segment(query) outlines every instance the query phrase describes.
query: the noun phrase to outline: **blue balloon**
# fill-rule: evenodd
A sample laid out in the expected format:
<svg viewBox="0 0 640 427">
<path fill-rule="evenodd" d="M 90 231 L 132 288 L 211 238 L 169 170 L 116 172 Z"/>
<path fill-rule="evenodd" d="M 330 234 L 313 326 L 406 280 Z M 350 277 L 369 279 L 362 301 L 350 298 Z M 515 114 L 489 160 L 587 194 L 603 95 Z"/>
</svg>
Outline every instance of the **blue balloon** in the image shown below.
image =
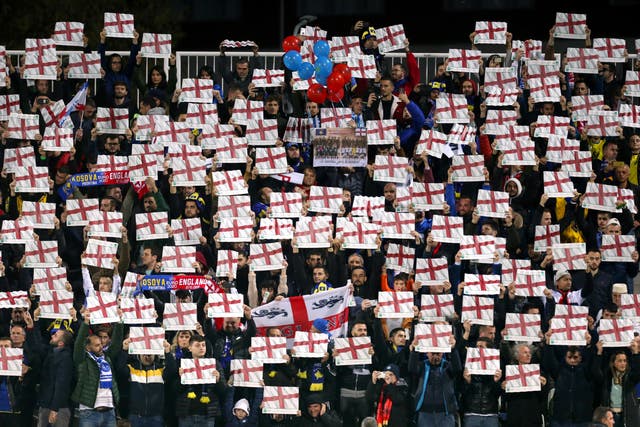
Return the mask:
<svg viewBox="0 0 640 427">
<path fill-rule="evenodd" d="M 314 65 L 310 63 L 311 62 L 303 61 L 300 65 L 298 69 L 298 72 L 299 76 L 302 80 L 306 80 L 312 77 L 315 71 Z"/>
<path fill-rule="evenodd" d="M 327 57 L 321 57 L 316 60 L 315 65 L 316 78 L 319 76 L 327 77 L 331 74 L 333 67 L 333 62 Z"/>
<path fill-rule="evenodd" d="M 330 47 L 328 43 L 324 40 L 319 40 L 315 42 L 313 49 L 315 55 L 320 58 L 321 57 L 328 57 L 330 53 Z"/>
<path fill-rule="evenodd" d="M 298 51 L 293 50 L 289 50 L 291 51 L 286 52 L 283 58 L 284 65 L 289 69 L 293 71 L 297 71 L 302 62 L 302 58 Z"/>
<path fill-rule="evenodd" d="M 318 75 L 316 72 L 315 79 L 319 84 L 325 86 L 327 81 L 327 76 L 323 75 Z"/>
</svg>

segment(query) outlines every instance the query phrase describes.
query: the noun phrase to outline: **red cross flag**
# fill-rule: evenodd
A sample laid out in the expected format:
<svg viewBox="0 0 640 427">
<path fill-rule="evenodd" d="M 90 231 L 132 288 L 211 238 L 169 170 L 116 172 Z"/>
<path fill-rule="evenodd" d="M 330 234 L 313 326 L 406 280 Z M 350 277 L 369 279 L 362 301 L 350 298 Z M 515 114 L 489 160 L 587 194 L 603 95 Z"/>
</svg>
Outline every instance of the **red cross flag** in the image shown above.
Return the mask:
<svg viewBox="0 0 640 427">
<path fill-rule="evenodd" d="M 52 38 L 56 45 L 66 46 L 84 47 L 84 43 L 83 39 L 84 33 L 84 24 L 79 22 L 56 22 L 52 36 Z"/>
<path fill-rule="evenodd" d="M 452 165 L 453 173 L 452 178 L 454 182 L 475 182 L 484 181 L 484 157 L 481 155 L 463 155 L 461 156 L 457 155 L 452 157 Z"/>
<path fill-rule="evenodd" d="M 382 238 L 387 239 L 412 239 L 415 237 L 411 234 L 415 229 L 415 214 L 411 213 L 397 212 L 387 212 L 383 211 L 378 213 L 373 217 L 373 222 L 379 224 L 382 228 Z"/>
<path fill-rule="evenodd" d="M 43 55 L 35 54 L 26 54 L 23 69 L 24 70 L 23 75 L 25 79 L 36 80 L 34 79 L 49 80 L 57 80 L 57 67 L 59 63 L 57 56 L 50 54 Z"/>
<path fill-rule="evenodd" d="M 435 112 L 437 122 L 442 124 L 449 123 L 455 123 L 468 124 L 470 120 L 468 107 L 466 97 L 462 94 L 441 94 L 436 100 L 436 108 Z"/>
<path fill-rule="evenodd" d="M 61 127 L 61 122 L 64 117 L 66 112 L 65 105 L 63 100 L 59 100 L 52 104 L 46 104 L 41 107 L 39 111 L 47 127 Z M 47 150 L 50 151 L 57 151 L 55 150 Z M 56 150 L 59 151 L 64 151 L 62 150 Z M 47 135 L 45 132 L 45 136 Z"/>
<path fill-rule="evenodd" d="M 592 173 L 592 157 L 590 151 L 563 151 L 562 169 L 569 177 L 590 177 Z"/>
<path fill-rule="evenodd" d="M 453 295 L 449 294 L 423 294 L 421 297 L 420 318 L 422 321 L 429 322 L 445 321 L 452 318 L 455 312 L 454 308 Z"/>
<path fill-rule="evenodd" d="M 19 113 L 20 108 L 20 104 L 19 95 L 0 95 L 0 120 L 5 121 L 9 120 L 9 116 L 15 113 Z M 6 158 L 5 161 L 6 164 Z"/>
<path fill-rule="evenodd" d="M 554 318 L 565 320 L 567 319 L 574 318 L 587 319 L 588 315 L 588 307 L 584 306 L 569 305 L 563 304 L 557 304 L 555 309 Z"/>
<path fill-rule="evenodd" d="M 267 175 L 287 173 L 288 169 L 286 150 L 284 147 L 256 147 L 256 158 L 255 165 L 260 175 Z"/>
<path fill-rule="evenodd" d="M 178 146 L 170 146 L 169 151 L 173 172 L 173 185 L 177 187 L 194 186 L 201 186 L 205 181 L 207 165 L 206 160 L 202 157 L 199 146 L 176 145 Z M 179 153 L 179 156 L 172 156 L 172 153 Z"/>
<path fill-rule="evenodd" d="M 627 347 L 634 341 L 634 322 L 630 319 L 606 319 L 600 319 L 598 331 L 600 341 L 603 343 L 603 347 Z"/>
<path fill-rule="evenodd" d="M 552 247 L 553 245 L 560 244 L 560 224 L 551 224 L 549 225 L 535 225 L 534 250 L 536 252 L 543 252 Z"/>
<path fill-rule="evenodd" d="M 262 388 L 263 374 L 263 362 L 247 359 L 231 359 L 230 370 L 232 381 L 234 387 Z"/>
<path fill-rule="evenodd" d="M 163 239 L 169 238 L 168 227 L 168 212 L 146 212 L 146 213 L 135 214 L 136 228 L 136 241 Z"/>
<path fill-rule="evenodd" d="M 285 74 L 284 70 L 272 69 L 254 69 L 251 81 L 257 87 L 280 87 L 284 85 Z"/>
<path fill-rule="evenodd" d="M 333 235 L 333 226 L 330 216 L 317 216 L 313 217 L 300 217 L 296 224 L 294 235 L 298 248 L 326 248 L 330 247 Z"/>
<path fill-rule="evenodd" d="M 279 218 L 298 218 L 302 216 L 302 195 L 299 193 L 285 193 L 284 191 L 278 192 L 273 191 L 270 195 L 270 211 L 269 213 L 270 217 Z"/>
<path fill-rule="evenodd" d="M 626 49 L 626 43 L 625 39 L 613 38 L 593 38 L 593 46 L 599 57 L 599 61 L 603 63 L 625 63 L 627 54 Z"/>
<path fill-rule="evenodd" d="M 529 84 L 531 94 L 534 98 L 535 102 L 558 102 L 560 97 L 559 66 L 556 61 L 529 61 L 528 66 L 528 78 L 527 83 Z"/>
<path fill-rule="evenodd" d="M 502 144 L 501 150 L 504 154 L 502 164 L 506 166 L 532 166 L 536 165 L 535 145 L 534 141 L 521 139 L 519 140 L 510 141 Z"/>
<path fill-rule="evenodd" d="M 249 195 L 232 195 L 230 196 L 219 196 L 218 201 L 218 213 L 220 218 L 242 218 L 251 216 L 251 201 Z"/>
<path fill-rule="evenodd" d="M 293 238 L 294 228 L 292 219 L 274 218 L 262 218 L 260 221 L 260 228 L 258 232 L 259 240 L 290 240 Z"/>
<path fill-rule="evenodd" d="M 496 250 L 495 241 L 493 236 L 477 235 L 465 235 L 459 240 L 461 256 L 463 260 L 475 260 L 488 259 L 490 260 L 494 258 Z"/>
<path fill-rule="evenodd" d="M 553 198 L 573 197 L 575 190 L 572 182 L 569 177 L 568 173 L 563 171 L 558 172 L 548 171 L 543 171 L 544 187 L 544 193 Z"/>
<path fill-rule="evenodd" d="M 495 44 L 504 45 L 506 42 L 507 24 L 506 22 L 486 21 L 475 21 L 475 31 L 474 44 Z"/>
<path fill-rule="evenodd" d="M 506 384 L 505 389 L 506 393 L 517 393 L 524 392 L 541 391 L 540 370 L 540 364 L 519 364 L 517 365 L 506 365 L 506 374 L 505 378 Z"/>
<path fill-rule="evenodd" d="M 0 232 L 0 242 L 8 244 L 23 244 L 29 241 L 34 241 L 33 225 L 29 222 L 22 218 L 14 220 L 2 220 L 2 229 Z"/>
<path fill-rule="evenodd" d="M 308 135 L 311 129 L 311 121 L 307 118 L 301 118 L 289 117 L 285 131 L 284 140 L 288 142 L 303 143 Z"/>
<path fill-rule="evenodd" d="M 546 138 L 551 134 L 566 137 L 568 132 L 570 119 L 569 117 L 543 115 L 539 115 L 536 124 L 534 135 L 536 137 L 541 137 Z"/>
<path fill-rule="evenodd" d="M 450 324 L 432 324 L 418 323 L 415 327 L 414 338 L 418 340 L 418 343 L 415 348 L 415 352 L 424 353 L 432 352 L 435 353 L 451 353 L 451 345 L 450 340 L 452 336 L 452 328 Z"/>
<path fill-rule="evenodd" d="M 504 340 L 508 341 L 523 342 L 521 341 L 532 342 L 537 342 L 541 341 L 541 321 L 540 314 L 532 314 L 506 313 L 505 330 Z"/>
<path fill-rule="evenodd" d="M 123 297 L 132 298 L 134 297 L 134 293 L 136 290 L 138 282 L 144 275 L 135 274 L 135 273 L 128 271 L 125 276 L 124 281 L 122 284 L 121 293 L 120 293 Z"/>
<path fill-rule="evenodd" d="M 8 132 L 7 138 L 34 140 L 39 133 L 39 119 L 38 115 L 32 114 L 27 114 L 11 113 L 8 119 L 7 133 Z"/>
<path fill-rule="evenodd" d="M 339 214 L 342 206 L 343 206 L 342 193 L 342 189 L 338 187 L 329 187 L 312 185 L 310 189 L 310 194 L 308 198 L 309 204 L 308 210 L 311 212 L 315 212 L 335 214 Z"/>
<path fill-rule="evenodd" d="M 27 221 L 32 224 L 33 228 L 38 229 L 54 229 L 54 221 L 56 214 L 56 207 L 55 203 L 36 202 L 24 201 L 22 205 L 22 217 Z"/>
<path fill-rule="evenodd" d="M 183 78 L 182 81 L 182 87 L 179 99 L 180 102 L 205 103 L 211 103 L 213 100 L 213 88 L 214 84 L 212 79 Z"/>
<path fill-rule="evenodd" d="M 556 316 L 551 319 L 550 326 L 552 333 L 549 345 L 564 345 L 568 346 L 573 345 L 578 346 L 582 346 L 586 345 L 586 340 L 585 336 L 588 332 L 587 327 L 588 322 L 586 318 L 559 318 Z"/>
<path fill-rule="evenodd" d="M 53 291 L 66 289 L 67 278 L 66 269 L 65 267 L 53 267 L 55 268 L 38 269 L 34 269 L 33 274 L 33 284 L 35 289 L 35 293 L 38 294 L 44 290 L 49 290 Z"/>
<path fill-rule="evenodd" d="M 45 129 L 45 131 L 41 145 L 44 151 L 53 152 L 69 152 L 74 145 L 73 134 L 73 130 L 68 128 L 60 128 L 52 126 Z"/>
<path fill-rule="evenodd" d="M 68 66 L 69 74 L 68 73 L 69 78 L 80 79 L 93 79 L 102 78 L 101 71 L 101 64 L 100 55 L 97 53 L 73 53 L 69 55 L 69 62 Z"/>
<path fill-rule="evenodd" d="M 622 202 L 624 202 L 625 206 L 631 213 L 636 214 L 638 211 L 635 202 L 635 198 L 633 190 L 628 189 L 618 188 L 619 194 L 618 199 Z"/>
<path fill-rule="evenodd" d="M 158 163 L 156 154 L 143 154 L 141 155 L 134 155 L 128 156 L 128 162 L 129 178 L 131 182 L 143 182 L 149 177 L 155 180 L 157 179 L 158 169 L 157 170 Z"/>
<path fill-rule="evenodd" d="M 198 103 L 189 102 L 187 108 L 186 123 L 191 127 L 198 128 L 206 124 L 214 125 L 218 123 L 219 119 L 218 117 L 217 104 L 205 103 L 202 104 Z"/>
<path fill-rule="evenodd" d="M 89 239 L 84 255 L 83 262 L 87 265 L 112 270 L 114 269 L 113 258 L 117 255 L 118 243 L 104 240 Z"/>
<path fill-rule="evenodd" d="M 482 60 L 480 50 L 456 49 L 449 49 L 447 71 L 478 73 L 480 64 Z"/>
<path fill-rule="evenodd" d="M 251 217 L 231 218 L 222 217 L 221 220 L 217 236 L 218 236 L 218 241 L 223 242 L 252 242 L 252 232 L 254 225 L 253 221 Z"/>
<path fill-rule="evenodd" d="M 494 191 L 479 189 L 478 194 L 477 203 L 478 213 L 480 216 L 497 218 L 504 218 L 509 208 L 509 197 L 508 193 L 499 191 Z"/>
<path fill-rule="evenodd" d="M 411 203 L 415 211 L 421 211 L 440 210 L 445 202 L 444 196 L 445 192 L 444 183 L 422 183 L 414 181 L 411 186 L 412 190 L 411 195 Z"/>
<path fill-rule="evenodd" d="M 197 317 L 197 307 L 196 303 L 191 303 L 178 302 L 174 303 L 167 303 L 164 305 L 163 320 L 163 328 L 168 331 L 195 330 L 198 322 Z"/>
<path fill-rule="evenodd" d="M 104 12 L 104 27 L 107 37 L 120 38 L 133 38 L 135 30 L 134 23 L 134 17 L 132 14 L 118 13 Z"/>
<path fill-rule="evenodd" d="M 480 347 L 469 347 L 467 350 L 465 365 L 465 369 L 472 375 L 495 375 L 496 371 L 500 369 L 500 350 Z"/>
<path fill-rule="evenodd" d="M 465 273 L 464 278 L 465 285 L 464 288 L 464 294 L 469 295 L 498 295 L 500 292 L 500 287 L 501 283 L 499 275 L 484 275 L 480 274 L 478 275 Z"/>
<path fill-rule="evenodd" d="M 497 149 L 500 150 L 513 147 L 512 142 L 517 140 L 518 141 L 530 141 L 530 135 L 528 126 L 512 126 L 500 125 L 497 133 L 495 139 Z"/>
<path fill-rule="evenodd" d="M 574 39 L 586 39 L 587 18 L 586 14 L 568 13 L 557 12 L 556 15 L 554 36 L 555 38 Z"/>
<path fill-rule="evenodd" d="M 121 238 L 122 234 L 121 228 L 123 223 L 123 214 L 120 212 L 105 212 L 99 211 L 89 215 L 89 223 L 90 229 L 88 233 L 88 237 L 108 237 Z"/>
<path fill-rule="evenodd" d="M 226 39 L 220 43 L 220 47 L 221 46 L 234 49 L 250 47 L 254 47 L 258 45 L 253 41 L 248 40 L 242 41 L 237 41 Z"/>
<path fill-rule="evenodd" d="M 297 414 L 299 409 L 299 391 L 298 387 L 264 386 L 264 392 L 262 413 L 267 414 Z"/>
<path fill-rule="evenodd" d="M 373 180 L 375 181 L 401 183 L 399 184 L 406 183 L 409 173 L 408 169 L 409 167 L 408 158 L 390 155 L 376 155 L 374 166 L 374 175 Z"/>
<path fill-rule="evenodd" d="M 299 76 L 298 72 L 294 71 L 292 74 L 292 78 L 293 82 L 292 89 L 293 91 L 297 91 L 308 90 L 311 84 L 319 83 L 313 77 L 305 80 L 302 80 Z M 303 52 L 301 48 L 301 54 Z M 334 58 L 334 62 L 337 62 Z"/>
<path fill-rule="evenodd" d="M 214 148 L 216 151 L 216 159 L 218 163 L 226 164 L 229 163 L 245 163 L 248 155 L 248 141 L 246 137 L 234 137 L 224 140 L 218 139 Z"/>
<path fill-rule="evenodd" d="M 463 295 L 462 314 L 461 318 L 462 322 L 470 320 L 472 324 L 487 325 L 493 325 L 494 309 L 494 302 L 493 298 L 488 297 Z"/>
<path fill-rule="evenodd" d="M 315 55 L 313 51 L 314 44 L 315 43 L 310 40 L 304 40 L 301 46 L 300 47 L 300 54 L 302 58 L 303 61 L 310 62 L 311 64 L 315 64 Z"/>
<path fill-rule="evenodd" d="M 567 47 L 565 72 L 571 72 L 583 74 L 598 74 L 599 55 L 597 49 L 587 48 L 573 48 Z"/>
<path fill-rule="evenodd" d="M 501 270 L 502 282 L 503 285 L 507 286 L 515 281 L 515 277 L 519 269 L 531 269 L 531 262 L 532 261 L 528 260 L 501 259 L 500 261 L 502 266 Z"/>
<path fill-rule="evenodd" d="M 517 73 L 515 69 L 511 67 L 489 67 L 485 69 L 485 79 L 484 86 L 485 90 L 490 87 L 505 88 L 512 88 L 514 89 L 518 87 Z"/>
<path fill-rule="evenodd" d="M 380 53 L 385 53 L 406 48 L 405 47 L 406 38 L 402 24 L 399 24 L 375 29 L 376 34 L 377 44 Z"/>
<path fill-rule="evenodd" d="M 434 241 L 445 243 L 460 243 L 464 233 L 463 228 L 463 217 L 454 217 L 439 215 L 433 215 L 432 226 L 432 234 Z"/>
<path fill-rule="evenodd" d="M 40 268 L 57 267 L 59 266 L 57 261 L 58 255 L 58 241 L 45 241 L 35 240 L 33 241 L 29 241 L 25 243 L 25 262 L 24 267 L 29 268 Z"/>
<path fill-rule="evenodd" d="M 217 253 L 216 273 L 216 277 L 227 277 L 229 276 L 236 277 L 237 273 L 238 261 L 238 252 L 230 250 L 219 250 Z"/>
<path fill-rule="evenodd" d="M 0 87 L 6 87 L 7 68 L 6 63 L 6 50 L 5 46 L 0 46 Z"/>
<path fill-rule="evenodd" d="M 349 122 L 353 121 L 352 120 L 352 116 L 353 112 L 350 108 L 345 108 L 333 106 L 329 108 L 325 108 L 321 109 L 321 128 L 344 128 L 349 127 Z M 395 123 L 395 119 L 391 121 Z M 395 125 L 394 128 L 395 131 Z"/>
<path fill-rule="evenodd" d="M 349 57 L 363 55 L 360 45 L 359 40 L 357 36 L 333 36 L 329 43 L 331 48 L 330 55 L 332 59 L 335 63 L 340 63 L 347 62 Z"/>
<path fill-rule="evenodd" d="M 447 143 L 452 144 L 460 144 L 467 145 L 476 141 L 476 128 L 474 127 L 463 125 L 456 123 L 452 127 L 447 137 Z"/>
<path fill-rule="evenodd" d="M 206 124 L 202 126 L 200 134 L 198 138 L 202 149 L 212 149 L 214 150 L 227 144 L 230 139 L 235 137 L 235 133 L 233 125 L 216 123 L 217 124 Z M 208 104 L 200 104 L 204 106 Z"/>
<path fill-rule="evenodd" d="M 23 357 L 23 349 L 21 348 L 0 347 L 0 376 L 5 376 L 22 377 L 23 375 L 22 371 Z"/>
<path fill-rule="evenodd" d="M 587 121 L 590 113 L 594 111 L 602 111 L 604 108 L 604 100 L 603 95 L 584 95 L 580 96 L 571 96 L 571 116 L 574 121 Z"/>
<path fill-rule="evenodd" d="M 414 299 L 413 292 L 407 291 L 396 292 L 394 291 L 380 291 L 378 294 L 378 305 L 379 309 L 378 314 L 378 318 L 396 318 L 400 319 L 409 318 L 413 318 L 414 314 L 413 310 L 414 304 Z"/>
<path fill-rule="evenodd" d="M 140 52 L 141 56 L 151 58 L 168 58 L 171 54 L 171 48 L 172 38 L 171 34 L 145 33 L 143 35 Z"/>
<path fill-rule="evenodd" d="M 240 99 L 236 99 L 234 102 L 233 113 L 231 118 L 234 122 L 234 124 L 247 125 L 249 120 L 264 120 L 264 101 L 256 101 Z"/>
<path fill-rule="evenodd" d="M 168 147 L 174 143 L 183 144 L 190 144 L 191 127 L 185 122 L 157 121 L 153 123 L 153 143 L 161 144 L 166 147 Z"/>
<path fill-rule="evenodd" d="M 606 235 L 602 235 L 602 241 L 601 248 L 602 260 L 606 262 L 634 262 L 632 253 L 636 251 L 636 240 L 634 235 Z"/>
<path fill-rule="evenodd" d="M 580 147 L 580 140 L 568 139 L 566 138 L 551 134 L 548 137 L 547 149 L 546 154 L 547 160 L 556 163 L 563 163 L 565 154 L 573 151 L 578 152 Z"/>
<path fill-rule="evenodd" d="M 92 325 L 97 324 L 113 323 L 120 322 L 120 318 L 118 314 L 117 307 L 116 295 L 110 292 L 100 292 L 98 291 L 87 297 L 86 304 L 87 302 L 87 309 L 90 314 L 90 321 Z"/>
<path fill-rule="evenodd" d="M 354 78 L 359 78 L 368 79 L 375 78 L 377 73 L 377 68 L 374 56 L 372 55 L 363 55 L 359 56 L 349 56 L 347 62 L 349 68 Z"/>
<path fill-rule="evenodd" d="M 514 87 L 504 87 L 502 88 L 494 86 L 485 89 L 486 95 L 486 104 L 493 107 L 500 106 L 513 106 L 521 92 L 520 88 Z"/>
<path fill-rule="evenodd" d="M 295 331 L 292 353 L 296 358 L 322 358 L 327 351 L 328 345 L 328 335 L 323 333 L 319 333 L 300 331 Z"/>
<path fill-rule="evenodd" d="M 99 134 L 116 134 L 125 135 L 129 127 L 129 111 L 125 108 L 108 108 L 98 107 L 96 118 L 96 127 Z"/>
<path fill-rule="evenodd" d="M 364 222 L 365 218 L 359 216 L 360 220 L 357 217 L 349 219 L 344 217 L 344 222 L 341 221 L 342 228 L 341 235 L 344 240 L 342 248 L 347 249 L 377 249 L 378 247 L 377 237 L 380 232 L 380 226 L 377 224 Z M 338 228 L 336 228 L 336 238 L 339 238 Z"/>
<path fill-rule="evenodd" d="M 327 36 L 327 31 L 323 30 L 319 27 L 315 27 L 306 25 L 300 29 L 300 35 L 303 35 L 305 40 L 309 42 L 314 43 L 319 40 L 326 40 Z"/>
<path fill-rule="evenodd" d="M 617 137 L 618 135 L 619 124 L 618 113 L 617 111 L 593 111 L 588 117 L 586 126 L 587 136 L 610 137 Z"/>
<path fill-rule="evenodd" d="M 284 259 L 282 251 L 282 246 L 281 242 L 276 242 L 272 243 L 250 244 L 250 267 L 251 271 L 269 271 L 282 269 L 284 264 Z"/>
<path fill-rule="evenodd" d="M 156 315 L 154 301 L 152 298 L 134 298 L 124 297 L 120 299 L 120 307 L 122 315 L 122 320 L 124 324 L 135 324 L 133 325 L 156 323 Z M 169 305 L 168 302 L 165 306 L 165 311 L 167 305 Z"/>
<path fill-rule="evenodd" d="M 417 258 L 416 260 L 415 281 L 422 286 L 433 286 L 442 285 L 444 281 L 449 281 L 447 258 Z"/>
<path fill-rule="evenodd" d="M 619 107 L 618 117 L 620 126 L 625 127 L 640 128 L 640 106 L 636 105 L 624 104 L 620 104 Z"/>
<path fill-rule="evenodd" d="M 130 341 L 129 348 L 129 354 L 148 355 L 164 355 L 164 345 L 165 333 L 163 327 L 137 326 L 132 326 L 130 329 L 130 333 L 129 337 Z"/>
<path fill-rule="evenodd" d="M 216 383 L 216 378 L 214 374 L 216 370 L 216 358 L 203 358 L 193 359 L 182 358 L 180 366 L 182 373 L 180 376 L 181 384 L 185 385 L 192 384 L 212 384 Z"/>
<path fill-rule="evenodd" d="M 386 256 L 386 264 L 387 268 L 393 269 L 410 274 L 413 272 L 415 253 L 415 248 L 394 243 L 389 243 Z"/>
<path fill-rule="evenodd" d="M 544 291 L 546 288 L 546 277 L 545 270 L 518 270 L 515 279 L 515 296 L 536 297 L 545 297 Z"/>
<path fill-rule="evenodd" d="M 251 355 L 251 359 L 255 361 L 259 361 L 263 363 L 286 363 L 285 357 L 287 354 L 287 338 L 283 337 L 251 337 L 251 345 L 250 349 Z"/>
<path fill-rule="evenodd" d="M 196 254 L 196 248 L 191 246 L 164 246 L 162 253 L 162 262 L 161 271 L 167 273 L 194 273 L 194 265 L 196 261 L 195 252 Z"/>
<path fill-rule="evenodd" d="M 620 307 L 622 314 L 622 318 L 631 320 L 636 322 L 640 317 L 640 295 L 636 294 L 628 294 L 624 293 L 626 294 L 621 294 L 621 300 Z"/>
<path fill-rule="evenodd" d="M 586 254 L 586 245 L 583 243 L 563 243 L 561 244 L 552 245 L 552 252 L 554 260 L 553 269 L 555 271 L 564 269 L 565 270 L 582 270 L 586 268 L 586 264 L 583 256 Z"/>
<path fill-rule="evenodd" d="M 496 110 L 492 109 L 487 111 L 487 115 L 485 123 L 485 129 L 484 133 L 488 135 L 496 135 L 501 134 L 503 129 L 502 126 L 509 128 L 517 125 L 517 121 L 518 113 L 514 110 Z"/>
<path fill-rule="evenodd" d="M 245 136 L 249 145 L 262 145 L 271 146 L 275 144 L 278 139 L 278 125 L 276 119 L 265 119 L 261 120 L 257 119 L 248 120 L 248 123 L 246 129 Z"/>
<path fill-rule="evenodd" d="M 529 39 L 525 41 L 515 40 L 512 43 L 512 60 L 516 58 L 517 51 L 521 49 L 523 52 L 523 58 L 526 60 L 539 60 L 543 59 L 542 48 L 542 40 L 537 40 Z"/>
<path fill-rule="evenodd" d="M 106 172 L 126 170 L 128 167 L 128 156 L 104 155 L 98 155 L 96 164 L 95 165 L 95 171 L 102 172 Z"/>
<path fill-rule="evenodd" d="M 366 336 L 364 337 L 354 337 L 346 338 L 338 337 L 334 339 L 333 357 L 336 365 L 341 366 L 368 365 L 372 362 L 371 350 L 372 346 L 370 337 Z"/>
<path fill-rule="evenodd" d="M 10 291 L 8 292 L 0 292 L 0 309 L 23 308 L 30 309 L 30 302 L 28 293 L 25 291 Z"/>
<path fill-rule="evenodd" d="M 155 143 L 154 144 L 148 143 L 142 144 L 132 144 L 132 155 L 136 156 L 140 156 L 147 155 L 155 156 L 157 160 L 157 169 L 163 168 L 163 164 L 165 159 L 164 150 L 164 145 Z M 161 116 L 140 116 L 138 120 L 143 117 L 161 117 Z M 165 117 L 169 116 L 162 116 Z M 140 130 L 140 128 L 137 129 Z"/>
<path fill-rule="evenodd" d="M 420 155 L 425 152 L 429 155 L 437 158 L 441 158 L 443 153 L 446 151 L 447 139 L 447 135 L 441 132 L 436 131 L 432 129 L 428 130 L 422 129 L 420 138 L 416 147 L 416 155 Z"/>
<path fill-rule="evenodd" d="M 618 188 L 613 185 L 600 184 L 592 182 L 587 182 L 587 186 L 581 206 L 587 209 L 599 210 L 600 211 L 616 212 L 616 207 L 618 200 Z"/>
<path fill-rule="evenodd" d="M 633 97 L 640 96 L 640 71 L 626 70 L 625 77 L 625 87 L 624 85 L 625 90 L 624 94 L 627 96 L 631 96 Z M 620 104 L 623 105 L 628 105 L 626 104 Z"/>
<path fill-rule="evenodd" d="M 29 55 L 44 56 L 57 56 L 56 47 L 56 43 L 54 39 L 48 38 L 35 39 L 33 38 L 26 38 L 25 41 L 25 54 Z"/>
<path fill-rule="evenodd" d="M 39 305 L 41 309 L 41 318 L 52 319 L 71 319 L 70 311 L 73 306 L 73 292 L 62 290 L 53 291 L 47 290 L 40 291 L 40 298 Z"/>
</svg>

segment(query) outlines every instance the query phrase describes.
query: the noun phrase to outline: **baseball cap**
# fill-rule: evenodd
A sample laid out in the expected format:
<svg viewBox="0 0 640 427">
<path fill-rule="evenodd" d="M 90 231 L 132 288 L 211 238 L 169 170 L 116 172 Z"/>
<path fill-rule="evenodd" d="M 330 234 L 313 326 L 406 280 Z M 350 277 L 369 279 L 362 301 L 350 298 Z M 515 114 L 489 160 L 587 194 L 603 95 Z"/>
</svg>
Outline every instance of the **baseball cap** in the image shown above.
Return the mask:
<svg viewBox="0 0 640 427">
<path fill-rule="evenodd" d="M 613 225 L 621 226 L 619 225 L 621 225 L 618 219 L 616 218 L 612 218 L 607 221 L 606 226 Z"/>
<path fill-rule="evenodd" d="M 196 202 L 197 207 L 200 212 L 202 212 L 204 208 L 204 198 L 200 197 L 198 192 L 194 192 L 185 198 L 185 202 L 187 200 L 192 200 Z"/>
<path fill-rule="evenodd" d="M 614 283 L 612 287 L 612 294 L 626 294 L 627 292 L 627 285 L 624 283 Z"/>
<path fill-rule="evenodd" d="M 299 143 L 295 142 L 287 142 L 285 146 L 286 148 L 287 149 L 291 147 L 295 147 L 299 148 Z"/>
<path fill-rule="evenodd" d="M 384 371 L 389 371 L 393 373 L 397 378 L 400 378 L 400 373 L 398 365 L 392 363 L 392 364 L 387 365 L 384 369 Z"/>
<path fill-rule="evenodd" d="M 557 271 L 554 277 L 554 282 L 556 282 L 562 278 L 563 277 L 569 275 L 570 277 L 570 275 L 569 271 L 565 269 L 562 269 Z"/>
<path fill-rule="evenodd" d="M 446 91 L 446 84 L 445 82 L 437 81 L 432 81 L 427 84 L 428 91 L 429 90 L 437 90 L 441 92 Z"/>
<path fill-rule="evenodd" d="M 370 38 L 376 38 L 376 35 L 375 28 L 371 26 L 370 26 L 364 30 L 361 35 L 361 40 L 364 41 Z"/>
</svg>

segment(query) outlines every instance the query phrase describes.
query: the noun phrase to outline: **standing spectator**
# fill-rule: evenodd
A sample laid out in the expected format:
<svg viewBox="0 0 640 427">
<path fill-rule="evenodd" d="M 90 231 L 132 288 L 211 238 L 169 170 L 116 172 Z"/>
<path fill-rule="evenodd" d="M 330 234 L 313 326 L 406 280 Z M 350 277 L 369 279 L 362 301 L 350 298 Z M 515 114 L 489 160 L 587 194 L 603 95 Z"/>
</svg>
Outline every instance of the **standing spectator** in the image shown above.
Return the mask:
<svg viewBox="0 0 640 427">
<path fill-rule="evenodd" d="M 307 396 L 306 400 L 306 409 L 301 416 L 293 425 L 304 427 L 342 427 L 342 422 L 337 414 L 334 410 L 331 410 L 320 393 L 312 393 Z"/>
<path fill-rule="evenodd" d="M 253 45 L 252 48 L 253 56 L 249 59 L 242 57 L 237 60 L 235 64 L 235 70 L 231 72 L 230 62 L 229 58 L 226 54 L 226 48 L 221 43 L 220 48 L 221 67 L 224 84 L 228 86 L 233 85 L 238 87 L 245 97 L 249 97 L 249 85 L 251 82 L 253 70 L 258 67 L 257 59 L 258 57 L 258 45 Z"/>
<path fill-rule="evenodd" d="M 378 426 L 398 427 L 402 427 L 406 426 L 408 421 L 407 412 L 410 400 L 408 398 L 408 386 L 405 380 L 400 377 L 400 371 L 398 366 L 394 364 L 390 364 L 384 368 L 383 372 L 377 371 L 372 372 L 371 381 L 367 388 L 367 400 L 374 402 L 375 410 L 375 416 Z"/>
<path fill-rule="evenodd" d="M 593 415 L 591 427 L 615 427 L 615 422 L 613 413 L 610 408 L 602 406 L 595 408 Z"/>
<path fill-rule="evenodd" d="M 128 90 L 131 86 L 131 82 L 133 75 L 135 64 L 135 59 L 140 49 L 139 42 L 139 33 L 135 30 L 130 50 L 129 59 L 124 67 L 122 56 L 116 53 L 106 56 L 106 31 L 103 29 L 100 34 L 100 42 L 98 46 L 98 51 L 101 57 L 101 65 L 105 73 L 103 80 L 104 84 L 103 92 L 102 96 L 97 97 L 103 101 L 98 104 L 103 106 L 108 104 L 108 100 L 114 99 L 114 86 L 116 82 L 123 82 L 126 86 Z"/>
</svg>

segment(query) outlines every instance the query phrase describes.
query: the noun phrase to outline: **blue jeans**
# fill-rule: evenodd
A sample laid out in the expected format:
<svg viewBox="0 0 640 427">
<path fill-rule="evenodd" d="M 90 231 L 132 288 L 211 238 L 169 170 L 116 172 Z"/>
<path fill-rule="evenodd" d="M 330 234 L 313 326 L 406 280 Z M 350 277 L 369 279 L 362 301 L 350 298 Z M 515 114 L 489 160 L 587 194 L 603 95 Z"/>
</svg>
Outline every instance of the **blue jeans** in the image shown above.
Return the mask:
<svg viewBox="0 0 640 427">
<path fill-rule="evenodd" d="M 116 427 L 116 419 L 115 412 L 113 409 L 109 411 L 101 412 L 93 410 L 79 410 L 79 427 Z"/>
<path fill-rule="evenodd" d="M 418 412 L 417 427 L 455 427 L 455 418 L 453 414 L 438 413 L 434 413 Z"/>
<path fill-rule="evenodd" d="M 159 415 L 153 416 L 142 416 L 138 415 L 130 414 L 129 419 L 131 427 L 164 427 L 164 422 L 163 417 Z"/>
<path fill-rule="evenodd" d="M 499 427 L 498 415 L 492 416 L 465 415 L 463 423 L 464 427 Z"/>
<path fill-rule="evenodd" d="M 179 418 L 179 427 L 215 427 L 215 418 L 208 417 L 200 415 L 192 415 L 188 416 Z"/>
</svg>

